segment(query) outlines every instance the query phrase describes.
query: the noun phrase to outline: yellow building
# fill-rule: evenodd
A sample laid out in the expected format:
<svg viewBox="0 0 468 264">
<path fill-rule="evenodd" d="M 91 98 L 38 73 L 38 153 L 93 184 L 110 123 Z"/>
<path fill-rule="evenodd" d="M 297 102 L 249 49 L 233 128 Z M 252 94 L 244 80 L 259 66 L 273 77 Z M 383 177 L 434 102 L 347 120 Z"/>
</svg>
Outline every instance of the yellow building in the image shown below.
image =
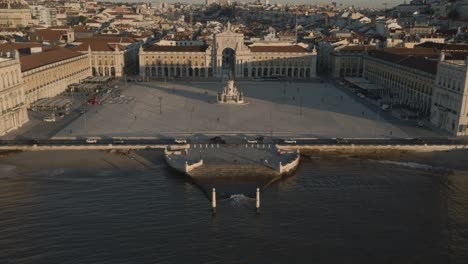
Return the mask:
<svg viewBox="0 0 468 264">
<path fill-rule="evenodd" d="M 16 53 L 10 53 L 5 57 L 0 57 L 0 135 L 3 135 L 8 132 L 18 128 L 28 121 L 28 119 L 25 102 L 25 98 L 23 90 L 23 81 L 20 68 L 19 53 L 15 52 Z"/>
<path fill-rule="evenodd" d="M 229 76 L 236 78 L 275 77 L 280 76 L 301 79 L 316 78 L 316 52 L 307 50 L 305 45 L 299 44 L 278 43 L 272 44 L 259 44 L 248 46 L 244 45 L 244 35 L 232 31 L 229 22 L 224 32 L 215 35 L 213 41 L 210 45 L 200 46 L 153 46 L 146 49 L 140 49 L 139 55 L 140 75 L 144 79 L 170 77 L 221 78 Z"/>
<path fill-rule="evenodd" d="M 364 57 L 364 71 L 363 76 L 374 84 L 380 87 L 388 93 L 382 95 L 387 96 L 390 103 L 395 106 L 413 111 L 421 118 L 429 117 L 435 80 L 437 72 L 437 61 L 428 59 L 422 56 L 418 56 L 413 49 L 407 52 L 413 52 L 411 56 L 405 53 L 406 49 L 387 49 L 385 50 L 378 50 L 371 52 Z M 431 56 L 429 53 L 424 55 Z M 424 53 L 418 54 L 423 55 Z"/>
<path fill-rule="evenodd" d="M 8 27 L 27 26 L 32 23 L 32 13 L 27 3 L 21 0 L 0 0 L 0 27 Z"/>
<path fill-rule="evenodd" d="M 455 136 L 468 136 L 468 59 L 463 60 L 463 58 L 446 58 L 445 54 L 442 52 L 438 68 L 433 103 L 431 111 L 431 120 L 432 124 L 441 129 L 446 131 Z"/>
<path fill-rule="evenodd" d="M 353 45 L 351 46 L 346 46 L 331 52 L 330 57 L 331 69 L 333 77 L 337 78 L 354 77 L 363 77 L 364 64 L 363 59 L 365 54 L 371 50 L 375 50 L 375 46 L 365 45 Z"/>
<path fill-rule="evenodd" d="M 69 84 L 77 83 L 81 80 L 91 75 L 91 71 L 89 55 L 63 48 L 58 48 L 52 50 L 21 57 L 21 70 L 24 81 L 24 88 L 27 106 L 36 101 L 43 98 L 53 97 L 65 91 Z"/>
<path fill-rule="evenodd" d="M 138 41 L 133 38 L 127 37 L 105 36 L 95 36 L 89 38 L 77 39 L 72 43 L 77 46 L 73 50 L 83 53 L 88 53 L 90 57 L 92 72 L 93 76 L 101 76 L 122 77 L 125 73 L 132 74 L 137 71 L 138 63 L 137 64 L 139 45 Z"/>
</svg>

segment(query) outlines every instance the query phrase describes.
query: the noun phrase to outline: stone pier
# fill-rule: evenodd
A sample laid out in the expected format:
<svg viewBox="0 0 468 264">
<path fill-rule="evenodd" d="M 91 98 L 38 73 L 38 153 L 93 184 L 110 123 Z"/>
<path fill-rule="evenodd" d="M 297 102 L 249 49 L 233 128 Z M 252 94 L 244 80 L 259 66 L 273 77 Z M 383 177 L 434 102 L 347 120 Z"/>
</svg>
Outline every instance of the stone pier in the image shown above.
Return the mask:
<svg viewBox="0 0 468 264">
<path fill-rule="evenodd" d="M 166 160 L 171 167 L 187 175 L 202 186 L 207 192 L 214 187 L 222 193 L 235 193 L 240 189 L 239 185 L 253 193 L 256 187 L 264 187 L 277 180 L 283 176 L 291 173 L 298 167 L 300 156 L 299 151 L 295 150 L 279 150 L 274 144 L 239 144 L 233 145 L 201 144 L 183 146 L 176 149 L 166 149 L 165 154 Z M 228 190 L 234 187 L 236 185 L 236 190 Z"/>
<path fill-rule="evenodd" d="M 201 168 L 207 174 L 221 174 L 224 168 L 233 173 L 237 167 L 239 171 L 246 171 L 250 170 L 257 171 L 262 171 L 279 175 L 291 173 L 298 166 L 300 154 L 298 150 L 281 150 L 272 144 L 240 144 L 230 145 L 208 144 L 192 144 L 164 150 L 167 163 L 177 170 L 192 176 L 198 175 Z M 210 168 L 214 168 L 211 173 Z"/>
</svg>

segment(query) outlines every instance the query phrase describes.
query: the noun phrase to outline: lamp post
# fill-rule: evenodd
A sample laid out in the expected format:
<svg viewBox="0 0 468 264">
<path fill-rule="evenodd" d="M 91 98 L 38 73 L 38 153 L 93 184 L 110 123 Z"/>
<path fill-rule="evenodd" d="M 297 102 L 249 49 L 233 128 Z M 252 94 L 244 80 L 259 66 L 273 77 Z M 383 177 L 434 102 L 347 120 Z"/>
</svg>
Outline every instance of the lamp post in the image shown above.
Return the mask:
<svg viewBox="0 0 468 264">
<path fill-rule="evenodd" d="M 160 111 L 160 116 L 162 113 L 162 101 L 163 97 L 161 96 L 159 96 L 158 99 L 159 99 Z"/>
<path fill-rule="evenodd" d="M 298 94 L 299 98 L 300 112 L 300 116 L 302 116 L 302 101 L 301 90 L 299 86 L 298 85 L 297 89 L 299 96 Z"/>
<path fill-rule="evenodd" d="M 174 77 L 172 84 L 172 92 L 174 95 L 175 91 L 175 79 Z"/>
<path fill-rule="evenodd" d="M 283 96 L 284 98 L 286 94 L 285 85 L 285 80 L 283 83 Z"/>
<path fill-rule="evenodd" d="M 299 98 L 300 104 L 300 114 L 302 117 L 302 97 Z"/>
<path fill-rule="evenodd" d="M 195 106 L 192 106 L 190 113 L 190 134 L 192 134 L 192 119 L 193 113 L 195 109 Z"/>
</svg>

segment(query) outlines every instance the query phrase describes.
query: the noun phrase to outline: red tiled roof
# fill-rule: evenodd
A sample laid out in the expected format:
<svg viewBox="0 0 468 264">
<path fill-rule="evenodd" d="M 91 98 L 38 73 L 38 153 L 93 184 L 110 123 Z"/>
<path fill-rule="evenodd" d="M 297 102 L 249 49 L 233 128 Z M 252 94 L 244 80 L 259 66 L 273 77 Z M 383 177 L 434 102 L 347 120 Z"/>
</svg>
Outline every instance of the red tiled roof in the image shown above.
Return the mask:
<svg viewBox="0 0 468 264">
<path fill-rule="evenodd" d="M 426 42 L 415 46 L 416 47 L 419 49 L 424 48 L 430 48 L 440 50 L 447 52 L 468 52 L 468 44 L 454 44 L 438 43 L 430 42 Z"/>
<path fill-rule="evenodd" d="M 334 37 L 330 36 L 326 36 L 318 40 L 321 42 L 330 42 L 332 43 L 337 42 L 342 40 L 343 38 Z"/>
<path fill-rule="evenodd" d="M 110 44 L 106 42 L 96 42 L 92 41 L 94 42 L 84 42 L 81 44 L 72 49 L 74 50 L 82 52 L 84 51 L 88 51 L 88 47 L 90 47 L 92 51 L 115 51 L 116 44 Z M 125 50 L 125 47 L 121 45 L 117 44 L 120 50 Z"/>
<path fill-rule="evenodd" d="M 62 39 L 62 35 L 63 35 L 67 32 L 65 31 L 54 30 L 46 29 L 36 29 L 33 34 L 34 34 L 41 37 L 43 41 L 58 41 Z"/>
<path fill-rule="evenodd" d="M 9 43 L 0 45 L 0 52 L 10 52 L 14 50 L 25 49 L 27 49 L 37 47 L 42 47 L 42 44 L 40 43 L 36 43 L 28 42 L 26 43 Z"/>
<path fill-rule="evenodd" d="M 205 52 L 207 48 L 207 46 L 160 46 L 154 45 L 144 50 L 147 51 L 166 52 Z"/>
<path fill-rule="evenodd" d="M 129 37 L 122 37 L 115 35 L 97 35 L 99 36 L 95 36 L 88 38 L 80 38 L 76 41 L 83 42 L 99 42 L 118 43 L 134 43 L 138 41 L 133 38 Z"/>
<path fill-rule="evenodd" d="M 304 48 L 300 46 L 296 45 L 291 45 L 289 46 L 254 46 L 250 47 L 251 52 L 265 52 L 284 53 L 305 53 L 309 52 Z"/>
<path fill-rule="evenodd" d="M 390 53 L 400 55 L 408 55 L 424 57 L 437 57 L 438 55 L 436 51 L 434 49 L 430 48 L 416 48 L 418 49 L 410 48 L 385 48 L 384 51 Z"/>
<path fill-rule="evenodd" d="M 36 68 L 54 63 L 76 57 L 81 56 L 84 54 L 68 49 L 62 48 L 58 48 L 46 52 L 36 53 L 31 55 L 25 56 L 20 57 L 21 71 L 23 72 L 31 70 Z"/>
<path fill-rule="evenodd" d="M 403 66 L 416 69 L 434 75 L 437 73 L 437 69 L 438 61 L 426 59 L 425 57 L 419 56 L 409 55 L 407 54 L 403 55 L 389 52 L 381 50 L 376 50 L 369 53 L 369 55 L 376 58 Z"/>
<path fill-rule="evenodd" d="M 375 46 L 369 45 L 356 45 L 354 46 L 348 46 L 344 47 L 338 51 L 341 52 L 347 52 L 364 51 L 368 51 L 375 50 L 376 48 Z"/>
</svg>

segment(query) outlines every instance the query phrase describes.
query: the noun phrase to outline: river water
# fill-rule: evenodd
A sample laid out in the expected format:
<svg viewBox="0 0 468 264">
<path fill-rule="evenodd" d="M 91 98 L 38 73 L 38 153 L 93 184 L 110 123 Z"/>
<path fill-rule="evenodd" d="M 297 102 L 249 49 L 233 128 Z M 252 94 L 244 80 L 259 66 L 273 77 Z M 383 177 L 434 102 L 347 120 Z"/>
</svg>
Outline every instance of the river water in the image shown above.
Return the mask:
<svg viewBox="0 0 468 264">
<path fill-rule="evenodd" d="M 1 166 L 0 187 L 0 263 L 227 263 L 468 263 L 468 175 L 462 172 L 403 166 L 397 164 L 348 159 L 338 160 L 304 160 L 294 175 L 275 183 L 262 190 L 262 206 L 259 215 L 254 212 L 255 200 L 240 193 L 218 202 L 217 216 L 212 218 L 208 196 L 192 182 L 164 165 L 151 169 L 134 171 L 62 169 L 23 171 L 7 166 Z"/>
</svg>

